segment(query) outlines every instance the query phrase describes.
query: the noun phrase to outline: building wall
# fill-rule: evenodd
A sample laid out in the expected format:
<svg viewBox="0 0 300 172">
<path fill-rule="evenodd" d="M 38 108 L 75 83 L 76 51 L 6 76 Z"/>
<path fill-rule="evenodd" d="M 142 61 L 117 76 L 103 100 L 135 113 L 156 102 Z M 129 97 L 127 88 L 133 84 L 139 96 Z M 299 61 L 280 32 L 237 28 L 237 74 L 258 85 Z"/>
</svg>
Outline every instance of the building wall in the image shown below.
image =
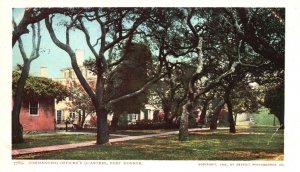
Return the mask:
<svg viewBox="0 0 300 172">
<path fill-rule="evenodd" d="M 239 113 L 241 114 L 237 114 L 237 122 L 245 121 L 249 120 L 250 115 L 247 113 Z"/>
<path fill-rule="evenodd" d="M 66 98 L 66 100 L 61 101 L 55 104 L 55 108 L 56 122 L 58 124 L 64 123 L 67 119 L 74 120 L 74 123 L 76 123 L 78 119 L 79 114 L 78 113 L 78 111 L 82 111 L 80 109 L 76 110 L 77 112 L 71 111 L 69 106 L 72 102 L 73 101 L 68 98 Z M 63 85 L 71 87 L 74 83 L 80 84 L 80 83 L 72 67 L 66 67 L 68 68 L 61 69 L 61 78 L 55 78 L 54 80 L 59 82 Z M 76 56 L 77 62 L 84 78 L 90 83 L 95 83 L 96 81 L 96 76 L 86 68 L 83 66 L 84 58 L 84 50 L 78 49 L 76 49 Z M 88 123 L 91 118 L 90 114 L 87 118 L 86 116 L 85 123 Z M 75 118 L 71 116 L 75 113 Z M 61 120 L 57 119 L 60 118 Z M 57 115 L 60 114 L 59 116 Z"/>
<path fill-rule="evenodd" d="M 38 114 L 36 115 L 30 115 L 29 112 L 29 101 L 23 102 L 20 114 L 20 121 L 23 127 L 23 131 L 50 131 L 55 130 L 55 116 L 54 103 L 54 99 L 40 99 L 39 102 Z"/>
</svg>

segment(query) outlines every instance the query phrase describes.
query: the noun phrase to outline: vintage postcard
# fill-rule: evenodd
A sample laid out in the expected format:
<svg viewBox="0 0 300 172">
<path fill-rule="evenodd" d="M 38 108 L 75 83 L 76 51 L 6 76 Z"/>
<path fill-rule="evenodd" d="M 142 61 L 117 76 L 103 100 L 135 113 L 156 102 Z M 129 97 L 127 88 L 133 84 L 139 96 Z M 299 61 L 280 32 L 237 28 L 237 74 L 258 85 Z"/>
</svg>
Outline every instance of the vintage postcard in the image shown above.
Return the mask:
<svg viewBox="0 0 300 172">
<path fill-rule="evenodd" d="M 3 58 L 1 65 L 2 82 L 1 87 L 1 114 L 3 115 L 1 137 L 1 168 L 13 171 L 21 170 L 29 171 L 51 169 L 64 169 L 75 170 L 80 169 L 131 170 L 181 170 L 186 169 L 194 171 L 209 170 L 253 170 L 258 171 L 273 170 L 284 171 L 293 170 L 297 165 L 296 158 L 299 141 L 297 131 L 299 120 L 296 109 L 296 103 L 298 78 L 296 74 L 298 62 L 296 45 L 299 38 L 298 27 L 299 5 L 297 1 L 285 2 L 281 1 L 225 2 L 189 1 L 185 2 L 164 0 L 150 2 L 134 0 L 125 2 L 71 1 L 58 1 L 46 3 L 42 1 L 13 1 L 7 4 L 2 1 L 1 23 L 5 23 L 1 31 Z"/>
</svg>

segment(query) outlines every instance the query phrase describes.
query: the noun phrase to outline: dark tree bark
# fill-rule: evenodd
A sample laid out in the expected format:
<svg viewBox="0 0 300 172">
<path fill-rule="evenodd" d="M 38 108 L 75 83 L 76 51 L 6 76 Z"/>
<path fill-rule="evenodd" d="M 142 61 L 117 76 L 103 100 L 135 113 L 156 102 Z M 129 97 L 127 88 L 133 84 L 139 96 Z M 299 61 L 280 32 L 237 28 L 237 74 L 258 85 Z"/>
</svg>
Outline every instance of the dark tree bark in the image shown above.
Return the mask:
<svg viewBox="0 0 300 172">
<path fill-rule="evenodd" d="M 201 119 L 203 119 L 203 121 L 200 121 L 200 124 L 203 124 L 201 125 L 205 124 L 204 120 L 206 117 L 208 107 L 208 103 L 210 102 L 206 101 L 203 103 L 203 107 L 201 111 L 200 118 Z"/>
<path fill-rule="evenodd" d="M 96 112 L 97 118 L 97 137 L 96 144 L 104 144 L 109 142 L 109 130 L 107 120 L 107 114 L 108 114 L 107 110 L 103 108 L 99 108 Z"/>
<path fill-rule="evenodd" d="M 188 100 L 186 104 L 184 106 L 183 104 L 182 110 L 183 108 L 182 114 L 180 119 L 179 136 L 179 140 L 182 141 L 187 141 L 189 140 L 188 127 L 189 125 L 188 118 L 192 110 L 192 101 Z"/>
<path fill-rule="evenodd" d="M 163 100 L 162 107 L 163 105 L 162 109 L 163 107 L 164 115 L 164 121 L 167 122 L 170 115 L 171 109 L 171 102 L 170 102 L 167 100 Z"/>
<path fill-rule="evenodd" d="M 278 116 L 276 116 L 279 121 L 280 125 L 280 129 L 284 129 L 284 116 L 282 115 Z"/>
<path fill-rule="evenodd" d="M 172 119 L 173 114 L 171 114 L 171 108 L 172 104 L 171 106 L 172 103 L 168 100 L 164 100 L 163 103 L 164 119 L 164 120 L 166 124 L 166 128 L 168 129 L 172 127 L 172 123 L 173 117 Z"/>
<path fill-rule="evenodd" d="M 113 115 L 113 117 L 111 123 L 111 131 L 113 132 L 117 131 L 119 119 L 121 114 L 121 112 L 117 111 L 115 111 Z"/>
<path fill-rule="evenodd" d="M 224 100 L 221 100 L 215 108 L 213 112 L 213 113 L 210 123 L 210 130 L 216 130 L 217 128 L 217 123 L 219 115 L 225 103 Z"/>
<path fill-rule="evenodd" d="M 229 132 L 232 133 L 236 133 L 235 122 L 233 116 L 233 109 L 232 111 L 233 107 L 232 104 L 230 100 L 229 94 L 225 96 L 225 103 L 227 104 L 228 112 L 228 120 L 230 128 L 229 127 Z"/>
<path fill-rule="evenodd" d="M 23 99 L 23 95 L 25 84 L 29 74 L 30 66 L 30 62 L 29 60 L 25 60 L 23 65 L 21 75 L 18 81 L 17 86 L 16 92 L 14 98 L 13 102 L 14 100 L 12 115 L 12 143 L 20 143 L 24 141 L 23 136 L 23 131 L 22 126 L 20 122 L 20 112 L 22 104 Z"/>
<path fill-rule="evenodd" d="M 84 127 L 84 123 L 86 118 L 86 112 L 83 108 L 82 113 L 79 114 L 78 122 L 77 122 L 79 129 L 82 129 Z"/>
<path fill-rule="evenodd" d="M 233 107 L 230 97 L 231 92 L 235 84 L 235 83 L 236 82 L 233 81 L 229 82 L 228 86 L 223 85 L 223 86 L 225 90 L 224 98 L 224 102 L 226 103 L 228 110 L 228 116 L 229 128 L 230 126 L 229 131 L 231 133 L 236 133 L 235 123 L 233 115 Z"/>
<path fill-rule="evenodd" d="M 37 34 L 34 25 L 32 25 L 32 32 L 33 30 L 32 38 L 32 42 L 33 46 L 31 54 L 29 58 L 27 56 L 25 52 L 21 38 L 20 37 L 18 41 L 19 43 L 19 47 L 23 60 L 24 63 L 21 71 L 21 75 L 18 81 L 16 91 L 14 98 L 13 108 L 12 113 L 12 143 L 20 143 L 24 141 L 23 136 L 23 131 L 22 126 L 20 123 L 20 112 L 22 105 L 24 88 L 26 83 L 27 77 L 28 79 L 30 69 L 30 65 L 32 61 L 39 57 L 39 51 L 41 39 L 40 32 L 40 23 L 38 23 Z M 37 35 L 37 39 L 36 41 L 36 37 Z"/>
<path fill-rule="evenodd" d="M 77 123 L 80 128 L 82 128 L 82 118 L 83 114 L 81 113 L 79 113 L 78 118 L 78 119 Z"/>
<path fill-rule="evenodd" d="M 87 114 L 86 116 L 86 111 L 84 110 L 82 110 L 82 116 L 81 127 L 84 127 L 84 123 L 86 119 Z"/>
</svg>

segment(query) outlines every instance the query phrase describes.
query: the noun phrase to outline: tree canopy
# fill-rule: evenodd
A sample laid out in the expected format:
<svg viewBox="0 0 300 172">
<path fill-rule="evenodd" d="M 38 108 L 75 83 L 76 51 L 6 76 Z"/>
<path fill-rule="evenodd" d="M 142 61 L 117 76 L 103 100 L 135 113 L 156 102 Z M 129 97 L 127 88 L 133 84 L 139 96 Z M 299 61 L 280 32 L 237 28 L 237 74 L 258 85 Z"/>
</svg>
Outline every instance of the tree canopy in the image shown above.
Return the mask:
<svg viewBox="0 0 300 172">
<path fill-rule="evenodd" d="M 110 99 L 122 96 L 132 92 L 136 90 L 145 84 L 147 80 L 147 69 L 150 69 L 151 58 L 151 54 L 148 48 L 144 45 L 140 44 L 132 43 L 128 48 L 124 50 L 123 55 L 124 60 L 114 69 L 112 73 L 109 77 L 107 81 L 107 95 Z M 138 113 L 147 101 L 147 92 L 144 92 L 139 95 L 126 99 L 126 102 L 120 102 L 113 104 L 113 111 L 121 111 L 131 113 Z"/>
<path fill-rule="evenodd" d="M 61 100 L 67 97 L 70 93 L 68 89 L 60 83 L 44 77 L 29 76 L 26 82 L 24 89 L 24 99 L 35 98 L 56 98 L 57 100 Z M 14 96 L 16 90 L 17 82 L 20 76 L 20 73 L 14 70 L 13 75 L 12 86 L 13 94 Z"/>
<path fill-rule="evenodd" d="M 265 106 L 270 109 L 270 112 L 275 115 L 278 119 L 280 123 L 282 129 L 283 127 L 284 129 L 284 85 L 282 84 L 280 85 L 278 85 L 268 90 L 264 98 L 265 98 L 264 103 Z"/>
</svg>

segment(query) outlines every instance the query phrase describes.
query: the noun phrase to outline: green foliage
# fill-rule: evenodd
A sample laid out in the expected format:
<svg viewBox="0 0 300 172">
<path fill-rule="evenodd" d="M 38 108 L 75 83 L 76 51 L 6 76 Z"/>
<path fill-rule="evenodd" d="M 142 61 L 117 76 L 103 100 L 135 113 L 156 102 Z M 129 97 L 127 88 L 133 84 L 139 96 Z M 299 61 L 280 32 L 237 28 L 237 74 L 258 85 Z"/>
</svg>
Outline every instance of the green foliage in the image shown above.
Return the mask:
<svg viewBox="0 0 300 172">
<path fill-rule="evenodd" d="M 60 82 L 52 81 L 51 79 L 40 77 L 29 76 L 26 82 L 24 89 L 24 99 L 35 98 L 40 97 L 51 98 L 55 98 L 59 100 L 63 99 L 69 95 L 69 92 L 67 88 L 59 83 Z M 16 71 L 13 71 L 12 78 L 13 76 L 12 83 L 12 88 L 13 94 L 14 96 L 15 92 L 17 85 L 18 80 L 20 76 L 20 73 Z"/>
<path fill-rule="evenodd" d="M 84 110 L 86 114 L 81 114 L 84 115 L 88 114 L 87 115 L 91 114 L 96 111 L 95 110 L 92 102 L 90 98 L 83 88 L 79 83 L 73 82 L 69 87 L 71 98 L 72 96 L 72 100 L 71 102 L 67 102 L 68 106 L 71 107 L 72 111 L 83 110 Z M 92 88 L 93 88 L 93 84 L 91 83 L 89 83 Z"/>
<path fill-rule="evenodd" d="M 233 109 L 234 113 L 252 113 L 258 110 L 259 106 L 258 101 L 260 96 L 258 91 L 255 91 L 257 90 L 251 88 L 247 82 L 240 81 L 240 84 L 235 87 L 232 92 L 231 99 L 232 97 Z"/>
<path fill-rule="evenodd" d="M 116 68 L 113 72 L 109 77 L 107 81 L 107 89 L 106 91 L 108 99 L 113 99 L 136 91 L 142 87 L 146 83 L 148 78 L 147 75 L 147 71 L 150 67 L 151 59 L 151 53 L 146 45 L 133 43 L 124 50 L 123 55 L 124 60 Z M 139 113 L 140 109 L 142 109 L 147 101 L 147 90 L 145 92 L 127 99 L 123 101 L 113 104 L 112 110 L 115 111 L 131 113 Z"/>
<path fill-rule="evenodd" d="M 129 119 L 128 121 L 128 116 L 126 115 L 121 115 L 118 121 L 118 123 L 121 127 L 122 126 L 128 125 Z"/>
<path fill-rule="evenodd" d="M 270 89 L 269 89 L 265 96 L 265 106 L 270 109 L 270 112 L 276 116 L 280 122 L 281 126 L 282 125 L 284 124 L 284 88 L 283 84 L 282 84 Z"/>
<path fill-rule="evenodd" d="M 253 117 L 256 125 L 267 125 L 272 126 L 274 123 L 274 115 L 269 112 L 271 111 L 267 108 L 261 108 L 259 109 L 258 109 L 256 113 L 253 114 Z M 279 124 L 279 122 L 277 118 L 275 118 L 275 125 L 278 126 Z"/>
</svg>

